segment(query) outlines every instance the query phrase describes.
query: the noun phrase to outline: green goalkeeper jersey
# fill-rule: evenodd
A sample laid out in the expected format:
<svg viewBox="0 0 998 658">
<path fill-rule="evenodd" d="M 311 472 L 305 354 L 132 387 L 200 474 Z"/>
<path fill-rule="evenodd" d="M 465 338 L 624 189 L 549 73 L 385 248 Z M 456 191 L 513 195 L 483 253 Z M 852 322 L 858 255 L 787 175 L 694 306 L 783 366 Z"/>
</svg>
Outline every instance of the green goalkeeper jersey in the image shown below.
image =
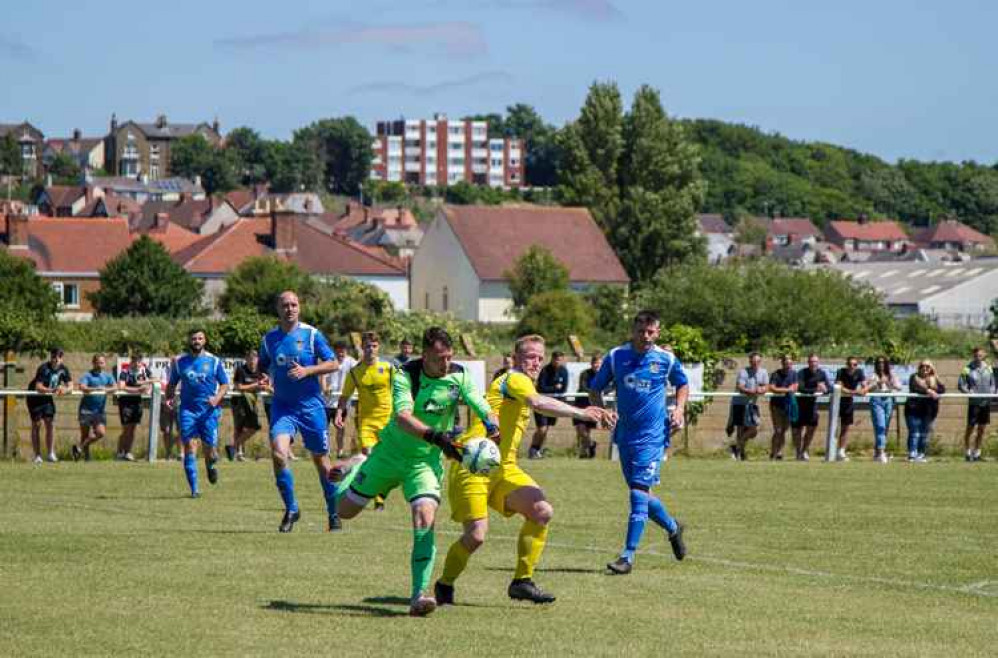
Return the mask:
<svg viewBox="0 0 998 658">
<path fill-rule="evenodd" d="M 393 418 L 378 436 L 385 449 L 400 457 L 414 459 L 439 458 L 440 449 L 418 437 L 408 433 L 398 426 L 397 415 L 402 412 L 411 411 L 416 418 L 434 430 L 449 431 L 454 428 L 458 403 L 463 400 L 479 418 L 485 420 L 491 412 L 490 406 L 472 382 L 470 375 L 463 366 L 452 364 L 446 375 L 438 378 L 429 377 L 423 371 L 423 359 L 414 359 L 399 367 L 393 380 L 392 388 L 393 400 Z"/>
</svg>

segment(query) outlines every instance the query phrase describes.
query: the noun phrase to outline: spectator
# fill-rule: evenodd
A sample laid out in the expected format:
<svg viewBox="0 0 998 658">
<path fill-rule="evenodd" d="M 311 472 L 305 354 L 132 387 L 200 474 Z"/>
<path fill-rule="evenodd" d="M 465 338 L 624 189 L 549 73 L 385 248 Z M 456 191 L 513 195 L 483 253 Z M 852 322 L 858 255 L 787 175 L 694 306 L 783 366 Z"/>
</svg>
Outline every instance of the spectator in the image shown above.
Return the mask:
<svg viewBox="0 0 998 658">
<path fill-rule="evenodd" d="M 731 406 L 732 424 L 735 429 L 735 443 L 731 448 L 732 458 L 737 460 L 746 461 L 746 443 L 757 436 L 761 417 L 757 401 L 759 395 L 764 395 L 768 390 L 769 380 L 767 371 L 761 367 L 761 356 L 758 352 L 754 352 L 749 355 L 749 365 L 739 372 L 736 382 L 737 395 L 733 397 Z"/>
<path fill-rule="evenodd" d="M 585 420 L 573 419 L 573 425 L 576 431 L 578 455 L 581 459 L 591 459 L 595 457 L 597 449 L 597 442 L 592 438 L 591 433 L 598 425 L 594 422 Z M 596 352 L 591 356 L 590 367 L 580 373 L 577 393 L 574 399 L 574 406 L 584 409 L 589 406 L 589 382 L 598 372 L 602 364 L 602 352 Z"/>
<path fill-rule="evenodd" d="M 52 348 L 49 360 L 39 365 L 35 375 L 29 384 L 28 389 L 41 394 L 27 397 L 26 403 L 31 421 L 31 437 L 34 454 L 34 463 L 42 463 L 40 432 L 44 425 L 46 446 L 48 452 L 47 461 L 53 463 L 57 461 L 53 421 L 56 413 L 55 401 L 51 394 L 62 395 L 72 390 L 72 380 L 69 370 L 63 363 L 64 352 L 59 348 Z"/>
<path fill-rule="evenodd" d="M 808 355 L 807 366 L 798 371 L 798 421 L 793 425 L 796 456 L 797 461 L 808 461 L 810 448 L 819 420 L 818 402 L 817 397 L 825 394 L 829 391 L 830 383 L 828 375 L 820 366 L 819 359 L 815 353 Z"/>
<path fill-rule="evenodd" d="M 966 462 L 983 461 L 981 450 L 986 429 L 990 422 L 990 414 L 991 398 L 970 398 L 968 404 L 967 422 L 964 435 L 965 457 Z M 985 350 L 981 347 L 974 348 L 972 361 L 961 372 L 958 382 L 959 392 L 967 394 L 994 394 L 996 390 L 995 372 L 985 359 Z M 971 439 L 977 430 L 972 444 Z"/>
<path fill-rule="evenodd" d="M 327 423 L 333 421 L 346 378 L 353 367 L 357 364 L 357 360 L 348 354 L 348 345 L 342 341 L 337 341 L 333 346 L 334 355 L 339 364 L 339 369 L 326 375 L 322 381 L 326 405 Z M 349 455 L 344 448 L 344 439 L 345 431 L 344 427 L 335 427 L 336 435 L 337 458 L 343 458 Z"/>
<path fill-rule="evenodd" d="M 414 344 L 407 338 L 403 338 L 399 344 L 399 352 L 394 359 L 396 365 L 400 367 L 404 365 L 413 358 Z"/>
<path fill-rule="evenodd" d="M 865 395 L 867 390 L 865 373 L 859 366 L 859 360 L 855 357 L 848 357 L 846 366 L 838 370 L 836 377 L 836 383 L 840 384 L 842 389 L 842 395 L 839 408 L 839 417 L 840 425 L 838 447 L 836 461 L 849 461 L 847 452 L 850 428 L 855 423 L 854 410 L 854 398 Z"/>
<path fill-rule="evenodd" d="M 564 364 L 565 360 L 564 352 L 554 351 L 550 362 L 541 369 L 537 381 L 537 391 L 542 394 L 555 397 L 561 399 L 567 390 L 568 380 L 568 371 Z M 538 459 L 543 457 L 543 445 L 547 437 L 549 427 L 553 426 L 558 422 L 556 418 L 535 413 L 534 418 L 536 427 L 528 454 L 528 459 Z"/>
<path fill-rule="evenodd" d="M 770 460 L 783 460 L 783 450 L 785 443 L 786 435 L 797 415 L 797 408 L 796 399 L 794 395 L 798 388 L 797 373 L 794 369 L 792 355 L 784 354 L 780 360 L 781 367 L 773 372 L 769 380 L 769 392 L 774 396 L 770 400 L 770 413 L 773 425 L 773 431 L 770 455 Z"/>
<path fill-rule="evenodd" d="M 263 376 L 258 367 L 258 354 L 256 349 L 250 349 L 246 354 L 243 362 L 235 368 L 233 379 L 234 388 L 237 393 L 232 399 L 231 404 L 233 418 L 234 432 L 233 444 L 226 447 L 227 458 L 239 461 L 245 461 L 244 446 L 261 428 L 258 410 L 258 394 L 262 389 Z"/>
<path fill-rule="evenodd" d="M 512 353 L 503 353 L 502 358 L 501 367 L 493 374 L 490 381 L 494 381 L 507 372 L 513 367 Z"/>
<path fill-rule="evenodd" d="M 148 369 L 143 360 L 142 352 L 134 351 L 131 356 L 129 363 L 124 366 L 118 376 L 118 385 L 119 395 L 118 400 L 120 421 L 122 426 L 122 431 L 115 459 L 121 461 L 135 461 L 131 451 L 134 441 L 136 427 L 141 423 L 143 414 L 142 395 L 148 393 L 151 386 L 151 382 Z"/>
<path fill-rule="evenodd" d="M 179 401 L 179 396 L 175 395 L 173 400 L 169 401 L 164 397 L 160 406 L 159 427 L 163 441 L 165 460 L 182 460 L 182 445 L 179 439 L 177 424 L 176 411 Z M 168 368 L 161 375 L 160 382 L 164 392 L 168 384 L 169 372 L 177 356 L 172 356 L 169 360 Z M 176 447 L 176 454 L 173 453 Z"/>
<path fill-rule="evenodd" d="M 109 373 L 105 372 L 106 360 L 102 354 L 95 354 L 92 359 L 92 368 L 81 377 L 78 388 L 83 392 L 78 411 L 78 420 L 80 428 L 80 443 L 72 445 L 72 455 L 75 462 L 82 457 L 87 461 L 91 460 L 90 445 L 102 439 L 106 433 L 106 402 L 108 394 L 114 393 L 115 380 Z"/>
<path fill-rule="evenodd" d="M 908 398 L 905 404 L 905 418 L 908 429 L 908 461 L 922 463 L 928 461 L 926 455 L 933 423 L 938 413 L 938 397 L 945 392 L 945 388 L 936 375 L 935 369 L 931 361 L 923 360 L 909 380 L 909 392 L 919 396 Z"/>
<path fill-rule="evenodd" d="M 868 389 L 869 393 L 881 394 L 870 398 L 870 410 L 875 439 L 874 460 L 879 463 L 887 463 L 889 459 L 886 450 L 887 435 L 894 406 L 894 399 L 890 394 L 901 390 L 901 384 L 897 377 L 892 373 L 889 360 L 884 355 L 876 358 L 874 365 L 874 373 Z"/>
</svg>

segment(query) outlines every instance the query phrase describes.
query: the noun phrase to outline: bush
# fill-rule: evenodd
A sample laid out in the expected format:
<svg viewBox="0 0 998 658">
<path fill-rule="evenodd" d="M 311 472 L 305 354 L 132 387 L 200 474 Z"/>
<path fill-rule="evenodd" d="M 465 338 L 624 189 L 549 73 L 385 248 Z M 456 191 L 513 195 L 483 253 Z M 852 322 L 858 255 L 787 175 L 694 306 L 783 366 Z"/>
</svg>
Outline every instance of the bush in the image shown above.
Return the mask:
<svg viewBox="0 0 998 658">
<path fill-rule="evenodd" d="M 226 288 L 218 302 L 219 308 L 226 313 L 245 311 L 253 311 L 262 315 L 276 316 L 276 304 L 278 295 L 285 290 L 295 290 L 302 299 L 307 298 L 314 290 L 315 280 L 294 263 L 285 261 L 272 256 L 250 258 L 244 261 L 226 277 Z"/>
<path fill-rule="evenodd" d="M 601 284 L 592 287 L 584 293 L 584 298 L 594 314 L 595 327 L 606 337 L 612 340 L 627 333 L 629 329 L 629 324 L 634 311 L 630 296 L 626 288 L 622 286 L 607 285 Z"/>
<path fill-rule="evenodd" d="M 568 290 L 569 274 L 567 267 L 563 264 L 547 249 L 538 245 L 531 245 L 517 260 L 511 271 L 504 272 L 508 280 L 514 307 L 518 309 L 525 307 L 533 296 L 541 293 Z"/>
<path fill-rule="evenodd" d="M 318 327 L 328 336 L 344 335 L 352 331 L 363 331 L 367 329 L 383 330 L 391 325 L 395 312 L 390 298 L 385 292 L 373 285 L 356 281 L 347 277 L 334 277 L 320 283 L 316 283 L 303 301 L 302 316 L 305 321 Z"/>
<path fill-rule="evenodd" d="M 393 345 L 403 338 L 407 338 L 415 344 L 417 353 L 420 349 L 420 340 L 425 330 L 432 326 L 442 327 L 457 341 L 462 334 L 468 337 L 476 353 L 480 356 L 502 350 L 508 350 L 513 339 L 508 326 L 484 324 L 459 320 L 452 316 L 423 311 L 412 311 L 404 314 L 397 314 L 389 325 L 383 329 L 383 341 L 388 339 Z M 456 352 L 463 351 L 457 346 Z"/>
<path fill-rule="evenodd" d="M 516 327 L 517 336 L 534 333 L 542 335 L 551 343 L 558 343 L 566 340 L 567 336 L 571 334 L 583 338 L 590 337 L 594 328 L 593 317 L 585 302 L 578 294 L 568 291 L 553 291 L 534 295 L 527 304 Z"/>
<path fill-rule="evenodd" d="M 275 326 L 274 318 L 267 316 L 261 315 L 251 310 L 242 310 L 230 314 L 222 320 L 214 322 L 207 328 L 209 333 L 208 337 L 212 351 L 224 356 L 241 357 L 245 355 L 248 350 L 258 348 L 265 333 Z"/>
</svg>

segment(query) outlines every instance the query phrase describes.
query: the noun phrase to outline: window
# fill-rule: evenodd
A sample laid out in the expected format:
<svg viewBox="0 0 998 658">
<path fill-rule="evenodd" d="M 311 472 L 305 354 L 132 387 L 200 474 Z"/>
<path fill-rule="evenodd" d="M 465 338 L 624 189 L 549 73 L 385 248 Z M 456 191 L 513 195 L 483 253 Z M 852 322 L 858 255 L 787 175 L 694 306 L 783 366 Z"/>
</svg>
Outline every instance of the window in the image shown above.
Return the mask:
<svg viewBox="0 0 998 658">
<path fill-rule="evenodd" d="M 447 313 L 449 309 L 449 291 L 447 286 L 444 286 L 442 293 L 442 310 Z"/>
<path fill-rule="evenodd" d="M 495 152 L 501 152 L 505 149 L 503 143 L 499 142 L 491 142 L 490 145 L 490 149 Z"/>
<path fill-rule="evenodd" d="M 71 283 L 56 282 L 51 285 L 59 296 L 61 305 L 66 308 L 79 308 L 79 284 Z"/>
<path fill-rule="evenodd" d="M 158 180 L 160 176 L 160 168 L 158 164 L 152 164 L 150 167 L 150 178 L 154 180 Z"/>
<path fill-rule="evenodd" d="M 158 144 L 151 144 L 150 147 L 150 160 L 158 160 L 160 155 L 160 149 Z"/>
</svg>

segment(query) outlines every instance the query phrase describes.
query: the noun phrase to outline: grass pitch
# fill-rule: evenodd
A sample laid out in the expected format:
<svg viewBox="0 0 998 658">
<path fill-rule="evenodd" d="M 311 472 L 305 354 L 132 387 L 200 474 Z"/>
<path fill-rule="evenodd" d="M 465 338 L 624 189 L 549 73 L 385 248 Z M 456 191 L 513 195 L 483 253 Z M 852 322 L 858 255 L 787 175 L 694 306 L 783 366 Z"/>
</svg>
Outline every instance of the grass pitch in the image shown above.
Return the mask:
<svg viewBox="0 0 998 658">
<path fill-rule="evenodd" d="M 627 515 L 625 490 L 615 463 L 556 459 L 526 464 L 555 504 L 555 518 L 537 582 L 559 595 L 554 606 L 536 607 L 507 600 L 519 521 L 492 517 L 491 541 L 474 557 L 458 586 L 459 605 L 422 620 L 407 618 L 409 529 L 407 510 L 393 492 L 385 514 L 368 511 L 338 534 L 326 534 L 319 488 L 311 463 L 298 462 L 294 471 L 304 518 L 292 535 L 275 532 L 282 512 L 268 462 L 221 465 L 221 483 L 190 501 L 179 463 L 0 465 L 0 655 L 364 656 L 473 655 L 747 655 L 994 656 L 998 642 L 998 464 L 807 464 L 678 459 L 665 465 L 660 495 L 686 525 L 690 558 L 677 564 L 661 531 L 650 523 L 632 576 L 606 577 L 601 567 L 619 551 Z M 445 504 L 438 525 L 438 564 L 458 532 Z"/>
</svg>

